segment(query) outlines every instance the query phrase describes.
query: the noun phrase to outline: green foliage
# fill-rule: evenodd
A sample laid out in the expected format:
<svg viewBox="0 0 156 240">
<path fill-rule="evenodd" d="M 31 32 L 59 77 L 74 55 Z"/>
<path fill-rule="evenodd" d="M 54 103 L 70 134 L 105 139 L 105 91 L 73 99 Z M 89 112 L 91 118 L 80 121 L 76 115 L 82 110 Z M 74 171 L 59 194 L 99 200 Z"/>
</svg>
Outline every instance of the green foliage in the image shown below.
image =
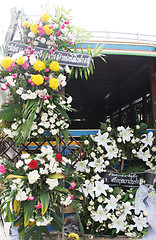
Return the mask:
<svg viewBox="0 0 156 240">
<path fill-rule="evenodd" d="M 85 240 L 85 233 L 83 225 L 81 221 L 81 220 L 78 208 L 75 208 L 76 212 L 76 216 L 78 221 L 81 234 L 83 240 Z"/>
<path fill-rule="evenodd" d="M 76 79 L 80 76 L 81 79 L 83 79 L 83 78 L 87 80 L 88 80 L 88 79 L 91 75 L 92 74 L 93 74 L 95 66 L 94 62 L 94 58 L 96 57 L 100 57 L 105 63 L 107 61 L 104 59 L 104 55 L 102 53 L 102 49 L 103 51 L 104 44 L 103 44 L 98 47 L 98 45 L 96 45 L 96 47 L 92 50 L 90 46 L 90 44 L 88 44 L 87 47 L 87 49 L 85 53 L 84 50 L 80 44 L 80 50 L 76 48 L 76 45 L 74 45 L 74 52 L 76 53 L 80 53 L 84 54 L 84 53 L 88 54 L 92 56 L 91 62 L 89 68 L 81 67 L 82 68 L 78 67 L 73 67 L 71 70 L 71 76 L 73 72 L 74 74 L 75 79 Z"/>
<path fill-rule="evenodd" d="M 8 122 L 12 122 L 14 119 L 15 118 L 21 118 L 22 112 L 21 106 L 19 104 L 15 104 L 13 105 L 12 105 L 0 111 L 0 119 L 2 119 Z"/>
<path fill-rule="evenodd" d="M 26 142 L 29 138 L 30 137 L 31 129 L 34 119 L 36 112 L 37 107 L 40 106 L 41 109 L 42 104 L 41 100 L 36 99 L 34 100 L 28 100 L 25 105 L 23 109 L 23 116 L 25 120 L 20 126 L 19 124 L 18 130 L 17 128 L 18 133 L 16 137 L 15 138 L 15 144 L 18 145 L 21 143 L 26 143 Z"/>
<path fill-rule="evenodd" d="M 48 208 L 50 199 L 49 192 L 43 189 L 41 189 L 40 192 L 40 197 L 42 209 L 42 215 L 44 215 Z"/>
<path fill-rule="evenodd" d="M 74 34 L 75 38 L 76 36 L 76 42 L 84 42 L 88 41 L 91 37 L 91 33 L 84 29 L 79 27 L 73 26 L 71 29 L 71 33 Z"/>
<path fill-rule="evenodd" d="M 35 201 L 34 200 L 32 201 L 26 202 L 24 205 L 24 226 L 26 227 L 29 223 L 30 218 L 32 217 L 35 206 Z"/>
</svg>

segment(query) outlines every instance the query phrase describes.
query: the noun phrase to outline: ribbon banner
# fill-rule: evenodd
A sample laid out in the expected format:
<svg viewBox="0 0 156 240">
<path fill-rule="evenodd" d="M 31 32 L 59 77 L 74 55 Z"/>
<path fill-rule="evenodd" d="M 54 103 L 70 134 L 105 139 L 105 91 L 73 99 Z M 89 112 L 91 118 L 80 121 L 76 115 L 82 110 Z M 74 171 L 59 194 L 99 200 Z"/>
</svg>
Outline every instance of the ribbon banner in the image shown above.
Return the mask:
<svg viewBox="0 0 156 240">
<path fill-rule="evenodd" d="M 91 55 L 87 54 L 74 53 L 70 52 L 56 51 L 53 53 L 54 59 L 54 60 L 58 61 L 61 65 L 65 65 L 77 67 L 81 67 L 88 68 L 90 65 L 91 59 Z M 9 41 L 6 47 L 5 51 L 9 54 L 11 55 L 17 53 L 26 49 L 30 46 L 26 44 L 22 44 L 14 41 Z M 35 49 L 34 55 L 38 58 L 43 58 L 46 52 L 46 59 L 48 59 L 51 57 L 50 50 L 45 48 L 41 48 L 39 47 L 33 46 L 34 51 Z"/>
<path fill-rule="evenodd" d="M 155 177 L 155 175 L 154 173 L 144 172 L 133 173 L 126 175 L 121 174 L 108 171 L 107 172 L 103 172 L 99 174 L 102 178 L 103 180 L 104 178 L 104 183 L 109 185 L 112 186 L 132 187 L 139 187 L 140 185 L 140 181 L 141 179 L 144 180 L 146 185 L 153 185 Z"/>
</svg>

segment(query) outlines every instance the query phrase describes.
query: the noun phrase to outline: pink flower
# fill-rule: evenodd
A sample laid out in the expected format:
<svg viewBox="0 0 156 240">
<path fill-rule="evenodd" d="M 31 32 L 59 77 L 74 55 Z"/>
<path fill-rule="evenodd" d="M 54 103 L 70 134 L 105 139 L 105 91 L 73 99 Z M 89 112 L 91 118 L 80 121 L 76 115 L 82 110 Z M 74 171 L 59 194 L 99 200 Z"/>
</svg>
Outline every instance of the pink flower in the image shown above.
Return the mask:
<svg viewBox="0 0 156 240">
<path fill-rule="evenodd" d="M 41 94 L 40 97 L 42 98 L 46 97 L 45 96 Z"/>
<path fill-rule="evenodd" d="M 34 50 L 30 50 L 30 54 L 33 54 L 34 52 Z"/>
<path fill-rule="evenodd" d="M 44 35 L 45 33 L 44 29 L 42 27 L 38 27 L 39 33 L 40 35 Z"/>
<path fill-rule="evenodd" d="M 30 197 L 28 195 L 27 200 L 29 201 L 33 201 L 34 200 L 34 196 Z"/>
<path fill-rule="evenodd" d="M 17 74 L 13 74 L 11 75 L 13 78 L 17 78 Z"/>
<path fill-rule="evenodd" d="M 13 68 L 15 67 L 15 63 L 14 61 L 11 65 L 12 69 Z"/>
<path fill-rule="evenodd" d="M 28 83 L 30 83 L 31 85 L 32 81 L 31 79 L 30 79 L 28 79 Z"/>
<path fill-rule="evenodd" d="M 5 172 L 5 166 L 4 165 L 0 165 L 0 173 L 4 174 Z"/>
<path fill-rule="evenodd" d="M 69 196 L 71 197 L 71 201 L 72 199 L 73 201 L 74 195 Z"/>
<path fill-rule="evenodd" d="M 11 102 L 10 101 L 6 101 L 7 104 Z"/>
<path fill-rule="evenodd" d="M 39 204 L 35 206 L 36 209 L 40 209 L 42 206 L 40 202 Z"/>
<path fill-rule="evenodd" d="M 69 25 L 69 21 L 66 21 L 63 23 Z"/>
<path fill-rule="evenodd" d="M 2 91 L 6 90 L 6 88 L 5 90 L 2 86 L 1 89 Z"/>
<path fill-rule="evenodd" d="M 76 185 L 76 183 L 74 182 L 72 182 L 70 187 L 68 188 L 70 189 L 74 189 Z"/>
<path fill-rule="evenodd" d="M 45 77 L 45 81 L 48 81 L 49 79 L 49 77 Z"/>
<path fill-rule="evenodd" d="M 26 69 L 29 68 L 29 64 L 30 63 L 26 62 L 21 66 L 24 66 L 22 67 Z"/>
<path fill-rule="evenodd" d="M 49 69 L 48 68 L 44 71 L 49 72 Z"/>
<path fill-rule="evenodd" d="M 64 23 L 61 27 L 63 30 L 65 27 Z"/>
<path fill-rule="evenodd" d="M 25 55 L 27 52 L 26 48 L 24 51 Z"/>
<path fill-rule="evenodd" d="M 10 73 L 12 70 L 12 69 L 9 65 L 8 70 Z"/>
<path fill-rule="evenodd" d="M 61 34 L 61 32 L 59 30 L 57 34 L 59 37 Z"/>
</svg>

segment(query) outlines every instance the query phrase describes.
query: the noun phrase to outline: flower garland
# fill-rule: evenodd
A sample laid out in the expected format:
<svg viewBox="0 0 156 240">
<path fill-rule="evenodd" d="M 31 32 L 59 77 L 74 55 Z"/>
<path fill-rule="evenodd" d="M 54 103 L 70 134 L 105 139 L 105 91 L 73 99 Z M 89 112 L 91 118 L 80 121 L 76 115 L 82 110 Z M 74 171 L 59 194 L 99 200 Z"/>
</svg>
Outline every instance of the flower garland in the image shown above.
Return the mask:
<svg viewBox="0 0 156 240">
<path fill-rule="evenodd" d="M 81 202 L 81 218 L 87 232 L 93 235 L 101 235 L 99 236 L 108 235 L 112 237 L 117 235 L 124 234 L 130 237 L 136 237 L 140 238 L 148 231 L 147 212 L 143 209 L 137 209 L 134 201 L 136 192 L 138 188 L 130 188 L 126 191 L 120 187 L 112 187 L 105 183 L 100 174 L 108 170 L 118 172 L 122 170 L 123 174 L 132 172 L 143 171 L 149 169 L 155 172 L 156 168 L 155 164 L 156 162 L 156 151 L 155 138 L 153 132 L 149 132 L 145 131 L 145 124 L 137 125 L 135 129 L 121 126 L 114 129 L 107 124 L 101 124 L 101 128 L 95 136 L 91 135 L 86 136 L 82 136 L 83 141 L 82 142 L 84 148 L 86 149 L 87 153 L 83 160 L 76 163 L 75 168 L 76 172 L 83 174 L 84 180 L 82 185 L 79 189 L 81 194 L 80 198 Z M 150 197 L 152 192 L 156 190 L 151 186 L 149 196 Z M 136 164 L 138 160 L 140 164 Z M 142 180 L 139 184 L 143 184 Z M 123 160 L 125 164 L 123 167 Z M 118 165 L 120 166 L 118 171 Z"/>
</svg>

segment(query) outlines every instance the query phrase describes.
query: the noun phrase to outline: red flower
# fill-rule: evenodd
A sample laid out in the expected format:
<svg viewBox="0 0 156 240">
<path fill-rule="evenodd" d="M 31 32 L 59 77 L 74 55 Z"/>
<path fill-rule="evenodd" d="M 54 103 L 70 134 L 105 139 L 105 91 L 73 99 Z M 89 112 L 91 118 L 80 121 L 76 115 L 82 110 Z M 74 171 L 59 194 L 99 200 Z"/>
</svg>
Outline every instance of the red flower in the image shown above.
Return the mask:
<svg viewBox="0 0 156 240">
<path fill-rule="evenodd" d="M 56 156 L 55 156 L 59 163 L 60 162 L 62 161 L 62 156 L 60 154 L 56 154 Z"/>
<path fill-rule="evenodd" d="M 35 160 L 30 160 L 32 161 L 28 164 L 31 169 L 36 169 L 38 165 L 38 162 Z"/>
</svg>

